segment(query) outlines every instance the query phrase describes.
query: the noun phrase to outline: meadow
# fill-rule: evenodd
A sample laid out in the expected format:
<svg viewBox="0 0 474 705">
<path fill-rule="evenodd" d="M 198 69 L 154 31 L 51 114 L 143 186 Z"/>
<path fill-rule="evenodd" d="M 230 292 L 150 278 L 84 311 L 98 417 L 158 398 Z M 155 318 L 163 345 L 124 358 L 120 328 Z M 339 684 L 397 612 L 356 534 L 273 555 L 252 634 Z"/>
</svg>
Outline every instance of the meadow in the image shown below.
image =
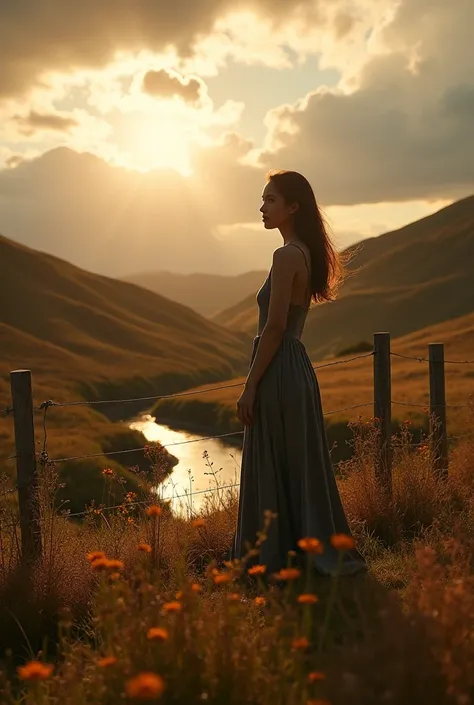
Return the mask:
<svg viewBox="0 0 474 705">
<path fill-rule="evenodd" d="M 437 705 L 470 703 L 474 694 L 472 613 L 474 606 L 473 550 L 474 546 L 474 438 L 471 409 L 467 415 L 471 431 L 450 452 L 450 474 L 446 481 L 433 475 L 430 439 L 414 448 L 409 419 L 398 430 L 394 445 L 394 485 L 390 497 L 374 481 L 373 466 L 378 433 L 370 416 L 351 423 L 353 456 L 339 467 L 338 482 L 356 543 L 368 562 L 369 573 L 351 578 L 322 578 L 311 569 L 311 555 L 325 549 L 314 537 L 302 537 L 295 554 L 289 553 L 287 570 L 268 576 L 265 566 L 247 570 L 246 561 L 228 562 L 227 555 L 235 524 L 238 497 L 234 490 L 216 488 L 200 514 L 180 519 L 151 492 L 150 474 L 158 478 L 163 466 L 159 448 L 147 451 L 150 472 L 139 475 L 140 491 L 127 497 L 114 512 L 104 512 L 92 506 L 81 524 L 66 520 L 56 508 L 57 475 L 54 466 L 42 465 L 39 500 L 43 527 L 43 557 L 36 566 L 20 566 L 18 528 L 13 514 L 9 528 L 2 523 L 0 577 L 0 701 L 6 705 L 100 704 L 152 702 L 171 703 L 334 705 L 433 703 Z M 104 467 L 108 504 L 114 503 L 121 477 Z M 348 537 L 331 537 L 341 552 L 350 544 Z M 276 518 L 269 513 L 257 542 L 265 540 L 265 529 Z"/>
</svg>

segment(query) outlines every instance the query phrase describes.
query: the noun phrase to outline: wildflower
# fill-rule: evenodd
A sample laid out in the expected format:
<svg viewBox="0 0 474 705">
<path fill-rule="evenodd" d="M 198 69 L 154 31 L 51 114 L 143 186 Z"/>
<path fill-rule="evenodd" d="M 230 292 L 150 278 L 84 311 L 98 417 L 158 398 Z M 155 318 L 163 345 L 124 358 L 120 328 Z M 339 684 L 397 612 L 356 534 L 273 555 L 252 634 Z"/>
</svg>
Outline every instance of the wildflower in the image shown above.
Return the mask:
<svg viewBox="0 0 474 705">
<path fill-rule="evenodd" d="M 266 604 L 266 602 L 265 597 L 261 596 L 257 596 L 256 598 L 255 596 L 254 602 L 256 606 L 265 606 Z"/>
<path fill-rule="evenodd" d="M 173 602 L 166 603 L 163 605 L 163 609 L 168 613 L 175 613 L 179 612 L 182 608 L 182 604 L 181 603 L 177 601 L 173 601 Z"/>
<path fill-rule="evenodd" d="M 191 586 L 191 590 L 194 592 L 200 592 L 202 589 L 201 585 L 198 583 L 193 583 Z"/>
<path fill-rule="evenodd" d="M 27 681 L 31 681 L 44 680 L 49 678 L 53 671 L 53 665 L 43 663 L 33 660 L 17 668 L 17 672 L 20 679 Z"/>
<path fill-rule="evenodd" d="M 97 664 L 100 668 L 106 668 L 110 666 L 115 664 L 117 661 L 116 657 L 112 656 L 107 656 L 109 657 L 103 657 L 98 659 Z"/>
<path fill-rule="evenodd" d="M 103 571 L 107 569 L 108 567 L 108 563 L 109 563 L 108 559 L 104 557 L 105 558 L 101 558 L 94 560 L 91 564 L 91 569 L 94 571 Z"/>
<path fill-rule="evenodd" d="M 315 554 L 322 554 L 324 550 L 322 542 L 319 539 L 307 537 L 308 538 L 303 538 L 298 541 L 298 546 L 304 551 L 308 553 Z"/>
<path fill-rule="evenodd" d="M 319 599 L 315 594 L 311 594 L 307 593 L 308 594 L 300 594 L 298 597 L 298 602 L 301 604 L 316 604 L 319 600 Z"/>
<path fill-rule="evenodd" d="M 183 595 L 183 591 L 181 590 L 175 594 L 175 598 L 178 600 L 182 599 Z"/>
<path fill-rule="evenodd" d="M 160 516 L 162 513 L 162 509 L 160 506 L 156 505 L 150 505 L 146 510 L 146 512 L 147 516 L 152 517 Z"/>
<path fill-rule="evenodd" d="M 206 522 L 204 518 L 197 518 L 192 521 L 191 524 L 193 528 L 201 528 L 205 526 Z"/>
<path fill-rule="evenodd" d="M 274 574 L 274 577 L 278 580 L 286 581 L 298 579 L 301 575 L 301 571 L 296 568 L 285 568 L 287 569 L 282 569 L 277 573 Z"/>
<path fill-rule="evenodd" d="M 165 684 L 162 677 L 152 672 L 143 672 L 126 682 L 126 693 L 128 697 L 137 699 L 138 700 L 152 700 L 162 695 L 165 689 Z"/>
<path fill-rule="evenodd" d="M 308 674 L 308 681 L 309 683 L 313 683 L 324 680 L 325 679 L 325 675 L 323 672 L 319 671 L 313 671 Z"/>
<path fill-rule="evenodd" d="M 106 476 L 112 476 L 113 474 L 113 470 L 110 468 L 106 468 L 102 470 L 102 474 Z"/>
<path fill-rule="evenodd" d="M 330 540 L 332 545 L 336 550 L 341 551 L 347 551 L 355 548 L 355 540 L 350 536 L 346 534 L 333 534 Z"/>
<path fill-rule="evenodd" d="M 240 599 L 240 594 L 238 593 L 230 593 L 227 595 L 227 599 L 230 601 L 239 601 Z"/>
<path fill-rule="evenodd" d="M 141 552 L 147 553 L 151 553 L 152 550 L 151 546 L 147 543 L 139 543 L 137 547 L 137 550 Z"/>
<path fill-rule="evenodd" d="M 120 576 L 120 573 L 115 572 L 110 575 L 110 580 L 115 582 L 115 581 L 119 580 Z"/>
<path fill-rule="evenodd" d="M 163 628 L 158 627 L 154 627 L 149 629 L 147 633 L 147 638 L 150 640 L 154 640 L 165 641 L 169 635 L 167 630 Z"/>
<path fill-rule="evenodd" d="M 121 560 L 115 559 L 111 559 L 107 561 L 107 569 L 117 571 L 123 570 L 124 568 L 124 564 Z"/>
<path fill-rule="evenodd" d="M 234 579 L 234 575 L 230 572 L 222 572 L 222 573 L 215 574 L 213 579 L 215 584 L 217 585 L 224 584 L 230 582 Z"/>
<path fill-rule="evenodd" d="M 303 636 L 304 637 L 298 637 L 292 640 L 292 649 L 295 650 L 304 650 L 308 648 L 310 644 L 309 639 L 308 641 L 307 637 Z"/>
<path fill-rule="evenodd" d="M 87 554 L 87 560 L 91 563 L 99 559 L 102 559 L 106 557 L 106 554 L 102 551 L 94 551 Z"/>
<path fill-rule="evenodd" d="M 255 565 L 248 569 L 248 574 L 252 576 L 257 575 L 263 575 L 266 571 L 266 566 L 264 565 Z"/>
</svg>

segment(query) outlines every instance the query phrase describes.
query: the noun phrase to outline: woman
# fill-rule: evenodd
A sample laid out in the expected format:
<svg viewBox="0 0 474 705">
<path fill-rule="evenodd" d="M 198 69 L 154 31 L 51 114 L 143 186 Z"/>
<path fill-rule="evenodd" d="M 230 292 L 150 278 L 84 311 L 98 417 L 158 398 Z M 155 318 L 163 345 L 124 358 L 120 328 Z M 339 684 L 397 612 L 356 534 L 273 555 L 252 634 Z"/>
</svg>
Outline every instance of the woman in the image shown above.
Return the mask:
<svg viewBox="0 0 474 705">
<path fill-rule="evenodd" d="M 269 275 L 257 295 L 259 313 L 258 334 L 254 341 L 250 368 L 244 389 L 237 403 L 238 417 L 245 425 L 241 473 L 238 524 L 231 553 L 233 558 L 243 558 L 255 543 L 264 525 L 264 514 L 269 510 L 277 515 L 270 523 L 266 540 L 261 543 L 255 562 L 266 565 L 267 572 L 279 570 L 287 565 L 289 550 L 301 554 L 297 540 L 306 537 L 318 538 L 324 545 L 323 554 L 311 554 L 315 569 L 324 576 L 337 573 L 338 553 L 328 542 L 333 533 L 350 533 L 333 472 L 325 430 L 318 383 L 310 360 L 300 339 L 311 302 L 332 301 L 345 272 L 343 262 L 330 241 L 311 186 L 303 176 L 293 170 L 270 173 L 262 198 L 262 220 L 266 229 L 279 228 L 284 244 L 275 250 Z M 353 574 L 367 569 L 364 560 L 355 549 L 345 553 L 340 574 Z"/>
</svg>

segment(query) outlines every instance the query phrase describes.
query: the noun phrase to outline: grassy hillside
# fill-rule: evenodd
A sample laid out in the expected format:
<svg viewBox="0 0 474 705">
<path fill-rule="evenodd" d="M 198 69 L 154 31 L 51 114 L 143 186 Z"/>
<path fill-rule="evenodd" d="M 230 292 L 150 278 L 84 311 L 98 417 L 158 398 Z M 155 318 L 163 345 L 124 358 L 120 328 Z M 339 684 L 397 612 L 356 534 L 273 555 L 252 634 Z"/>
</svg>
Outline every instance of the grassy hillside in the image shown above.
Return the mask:
<svg viewBox="0 0 474 705">
<path fill-rule="evenodd" d="M 364 241 L 351 266 L 360 270 L 344 284 L 339 299 L 329 305 L 315 306 L 310 312 L 303 340 L 314 357 L 336 354 L 340 350 L 366 340 L 377 330 L 390 330 L 393 336 L 402 336 L 425 327 L 467 314 L 474 310 L 474 289 L 471 284 L 474 267 L 474 195 L 401 229 Z M 257 317 L 255 293 L 233 307 L 217 315 L 214 320 L 232 329 L 255 333 Z"/>
<path fill-rule="evenodd" d="M 211 317 L 220 311 L 238 303 L 248 294 L 257 290 L 266 276 L 266 272 L 258 271 L 252 271 L 234 276 L 195 273 L 191 274 L 181 274 L 163 271 L 164 272 L 147 272 L 128 276 L 123 279 L 173 300 L 177 302 L 190 307 L 205 317 Z"/>
<path fill-rule="evenodd" d="M 248 357 L 248 343 L 244 338 L 220 327 L 185 307 L 132 284 L 89 273 L 51 256 L 29 249 L 0 236 L 0 259 L 2 263 L 2 278 L 0 284 L 0 409 L 10 403 L 9 374 L 11 369 L 28 368 L 33 372 L 35 405 L 49 398 L 61 402 L 78 399 L 120 398 L 167 393 L 205 382 L 228 378 L 244 370 Z M 127 405 L 120 407 L 76 407 L 65 409 L 51 409 L 48 413 L 48 449 L 51 458 L 144 445 L 143 437 L 125 426 L 112 425 L 107 417 L 114 414 L 120 418 L 137 410 Z M 0 457 L 13 451 L 12 418 L 0 419 Z M 87 461 L 83 468 L 89 480 L 83 483 L 99 491 L 100 469 L 104 464 L 99 461 Z M 13 462 L 1 462 L 0 469 L 13 473 Z M 136 464 L 137 458 L 127 457 L 128 464 Z"/>
<path fill-rule="evenodd" d="M 317 373 L 322 395 L 324 413 L 350 406 L 369 403 L 367 407 L 330 414 L 326 417 L 328 434 L 331 443 L 335 441 L 344 447 L 333 457 L 345 456 L 344 443 L 350 436 L 347 427 L 347 421 L 354 421 L 360 414 L 367 418 L 373 415 L 373 362 L 371 356 L 359 360 L 318 369 Z M 240 386 L 209 392 L 204 391 L 214 385 L 202 385 L 203 393 L 178 399 L 159 400 L 153 412 L 160 421 L 180 427 L 192 427 L 227 432 L 242 428 L 235 414 L 236 402 L 241 390 Z M 446 359 L 455 360 L 474 360 L 474 312 L 472 314 L 432 326 L 392 341 L 392 351 L 412 357 L 427 357 L 429 342 L 444 342 Z M 392 414 L 396 424 L 409 417 L 418 428 L 427 428 L 427 415 L 423 407 L 429 404 L 429 389 L 428 364 L 392 356 L 392 397 L 394 401 L 422 405 L 412 408 L 394 404 Z M 465 405 L 474 393 L 474 364 L 446 364 L 446 385 L 447 403 L 451 405 Z M 462 432 L 472 421 L 472 416 L 465 410 L 448 409 L 448 423 L 450 433 Z M 244 377 L 229 380 L 229 384 L 244 383 Z"/>
</svg>

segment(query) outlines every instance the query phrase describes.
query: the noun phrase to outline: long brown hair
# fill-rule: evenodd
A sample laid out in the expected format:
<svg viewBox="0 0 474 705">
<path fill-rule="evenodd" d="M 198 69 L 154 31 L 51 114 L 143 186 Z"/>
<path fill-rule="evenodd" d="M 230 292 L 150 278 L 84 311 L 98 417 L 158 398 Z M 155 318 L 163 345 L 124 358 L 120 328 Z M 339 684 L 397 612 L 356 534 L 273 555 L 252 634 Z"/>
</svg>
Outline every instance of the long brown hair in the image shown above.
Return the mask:
<svg viewBox="0 0 474 705">
<path fill-rule="evenodd" d="M 288 205 L 298 203 L 298 209 L 294 216 L 295 235 L 308 246 L 311 257 L 311 284 L 312 298 L 318 303 L 334 300 L 341 284 L 348 274 L 346 267 L 348 259 L 345 254 L 338 252 L 331 241 L 327 226 L 318 206 L 312 187 L 305 177 L 298 172 L 281 170 L 267 173 L 267 181 L 271 182 Z"/>
</svg>

